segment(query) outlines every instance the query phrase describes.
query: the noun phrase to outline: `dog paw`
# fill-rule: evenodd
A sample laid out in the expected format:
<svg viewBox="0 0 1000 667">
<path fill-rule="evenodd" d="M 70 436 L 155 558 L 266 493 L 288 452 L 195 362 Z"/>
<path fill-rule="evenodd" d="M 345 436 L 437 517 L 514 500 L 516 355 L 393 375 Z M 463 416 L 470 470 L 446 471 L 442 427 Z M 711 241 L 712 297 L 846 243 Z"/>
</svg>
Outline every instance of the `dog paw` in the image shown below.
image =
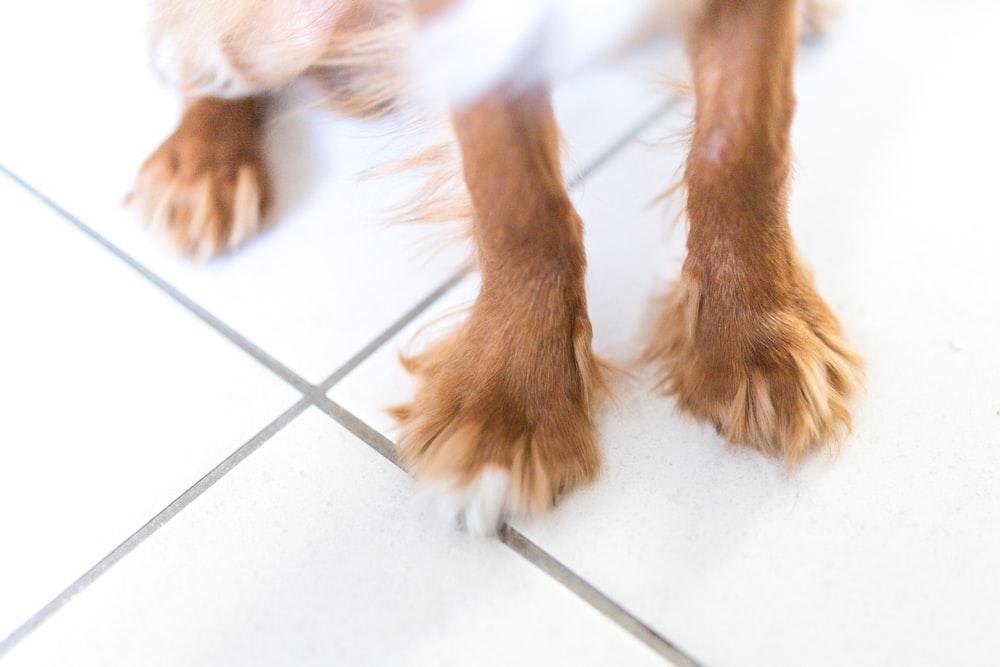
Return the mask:
<svg viewBox="0 0 1000 667">
<path fill-rule="evenodd" d="M 789 464 L 826 443 L 835 442 L 852 427 L 848 401 L 861 387 L 863 374 L 861 358 L 844 342 L 839 322 L 812 286 L 812 278 L 800 268 L 789 296 L 768 308 L 753 312 L 725 308 L 704 291 L 693 276 L 685 274 L 669 296 L 656 329 L 656 336 L 646 351 L 646 359 L 657 367 L 659 388 L 676 398 L 679 409 L 712 423 L 728 443 L 748 445 L 770 456 L 785 459 Z"/>
<path fill-rule="evenodd" d="M 174 249 L 195 259 L 204 260 L 242 245 L 261 229 L 263 215 L 269 202 L 269 189 L 262 157 L 258 144 L 257 117 L 238 105 L 248 105 L 252 100 L 198 100 L 186 112 L 177 130 L 142 164 L 128 202 L 155 234 L 165 238 Z"/>
<path fill-rule="evenodd" d="M 472 322 L 417 357 L 403 358 L 404 366 L 417 378 L 418 388 L 413 402 L 391 410 L 401 431 L 398 446 L 399 462 L 438 499 L 449 517 L 475 535 L 492 535 L 505 519 L 542 514 L 573 488 L 594 481 L 601 464 L 590 409 L 595 392 L 603 389 L 603 368 L 590 351 L 590 324 L 584 317 L 576 322 L 576 330 L 552 347 L 527 343 L 531 336 L 511 341 L 518 349 L 506 349 L 493 331 Z"/>
</svg>

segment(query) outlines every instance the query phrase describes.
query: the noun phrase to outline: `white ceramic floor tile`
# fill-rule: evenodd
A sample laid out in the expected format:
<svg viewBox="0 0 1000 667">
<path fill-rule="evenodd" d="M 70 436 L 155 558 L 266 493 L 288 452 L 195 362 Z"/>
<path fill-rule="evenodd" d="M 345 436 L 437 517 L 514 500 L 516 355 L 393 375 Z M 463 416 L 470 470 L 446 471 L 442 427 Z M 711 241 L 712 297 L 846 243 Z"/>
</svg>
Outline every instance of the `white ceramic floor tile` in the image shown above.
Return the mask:
<svg viewBox="0 0 1000 667">
<path fill-rule="evenodd" d="M 9 655 L 10 665 L 105 664 L 179 665 L 401 665 L 549 665 L 664 664 L 655 654 L 497 541 L 474 540 L 441 528 L 431 513 L 413 501 L 412 483 L 404 474 L 313 408 L 277 435 L 62 610 Z"/>
<path fill-rule="evenodd" d="M 467 255 L 461 246 L 429 253 L 428 229 L 403 226 L 386 228 L 385 193 L 411 187 L 411 177 L 359 182 L 359 173 L 392 161 L 394 143 L 386 136 L 393 124 L 337 120 L 317 113 L 281 115 L 269 128 L 268 145 L 277 191 L 274 229 L 237 255 L 197 267 L 176 259 L 117 204 L 130 187 L 136 167 L 173 128 L 178 103 L 166 92 L 158 89 L 146 65 L 142 4 L 123 0 L 104 7 L 100 17 L 78 2 L 0 8 L 0 65 L 7 94 L 0 129 L 0 162 L 106 236 L 306 379 L 318 383 L 457 270 Z M 678 47 L 667 45 L 592 75 L 576 77 L 559 88 L 556 105 L 573 149 L 567 158 L 570 171 L 587 164 L 659 103 L 653 74 L 656 61 L 676 62 Z"/>
<path fill-rule="evenodd" d="M 596 487 L 573 494 L 550 516 L 517 528 L 700 661 L 710 665 L 991 665 L 998 655 L 1000 530 L 1000 357 L 995 342 L 1000 326 L 1000 271 L 996 262 L 1000 225 L 992 157 L 1000 148 L 994 115 L 1000 100 L 991 85 L 1000 13 L 989 3 L 965 2 L 940 8 L 886 1 L 853 6 L 823 45 L 804 51 L 799 72 L 799 113 L 794 133 L 798 159 L 792 206 L 794 231 L 821 287 L 868 363 L 868 391 L 855 403 L 855 430 L 838 456 L 818 455 L 793 472 L 750 452 L 725 449 L 716 433 L 674 413 L 671 401 L 651 395 L 647 378 L 618 380 L 618 400 L 599 417 L 606 466 Z M 665 230 L 660 213 L 635 205 L 661 191 L 657 173 L 664 155 L 633 147 L 593 177 L 576 203 L 588 227 L 595 345 L 623 359 L 641 327 L 642 303 L 678 266 L 682 244 Z M 405 399 L 405 381 L 391 358 L 410 333 L 406 333 L 334 389 L 331 395 L 382 429 L 390 423 L 379 412 L 385 404 Z M 656 249 L 619 242 L 614 233 L 642 224 L 657 227 L 662 237 Z M 640 294 L 624 293 L 615 266 Z M 475 293 L 473 284 L 438 307 Z"/>
<path fill-rule="evenodd" d="M 0 175 L 0 304 L 5 322 L 0 330 L 0 401 L 3 417 L 5 462 L 0 468 L 0 592 L 0 638 L 5 637 L 295 401 L 296 393 L 228 341 L 196 319 L 129 268 L 9 180 Z"/>
</svg>

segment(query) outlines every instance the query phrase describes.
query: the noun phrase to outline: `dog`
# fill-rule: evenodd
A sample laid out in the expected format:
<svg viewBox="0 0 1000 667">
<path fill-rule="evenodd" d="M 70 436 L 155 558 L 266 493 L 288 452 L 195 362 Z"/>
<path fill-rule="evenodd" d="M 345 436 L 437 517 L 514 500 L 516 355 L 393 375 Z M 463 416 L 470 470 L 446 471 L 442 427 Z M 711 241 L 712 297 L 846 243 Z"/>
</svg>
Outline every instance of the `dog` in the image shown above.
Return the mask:
<svg viewBox="0 0 1000 667">
<path fill-rule="evenodd" d="M 601 463 L 591 409 L 607 389 L 607 367 L 593 354 L 584 283 L 583 225 L 568 197 L 559 162 L 559 137 L 542 60 L 552 55 L 535 28 L 492 40 L 499 55 L 470 89 L 461 76 L 438 76 L 440 97 L 451 105 L 451 122 L 461 150 L 462 173 L 472 207 L 471 232 L 482 277 L 481 290 L 465 322 L 448 337 L 403 363 L 419 382 L 412 402 L 393 411 L 399 426 L 398 461 L 420 481 L 437 489 L 472 533 L 489 533 L 507 518 L 543 513 L 569 491 L 597 479 Z M 686 190 L 687 254 L 680 277 L 666 299 L 643 358 L 657 370 L 658 390 L 674 397 L 681 410 L 713 424 L 724 439 L 791 462 L 850 431 L 849 401 L 863 381 L 862 362 L 844 340 L 840 323 L 819 294 L 796 251 L 787 221 L 791 126 L 794 104 L 792 73 L 802 21 L 798 0 L 686 0 L 682 8 L 696 100 L 694 126 L 682 182 Z M 318 82 L 331 98 L 359 114 L 381 114 L 392 109 L 401 90 L 422 74 L 404 74 L 411 45 L 462 15 L 464 0 L 216 0 L 155 0 L 152 29 L 156 66 L 185 96 L 185 109 L 177 129 L 141 167 L 131 199 L 144 218 L 183 251 L 202 258 L 237 248 L 260 230 L 270 197 L 260 143 L 267 94 L 305 76 Z M 544 2 L 511 4 L 531 22 Z M 451 44 L 477 44 L 478 36 L 451 31 Z M 435 70 L 434 48 L 417 61 Z M 476 67 L 479 59 L 451 54 Z"/>
</svg>

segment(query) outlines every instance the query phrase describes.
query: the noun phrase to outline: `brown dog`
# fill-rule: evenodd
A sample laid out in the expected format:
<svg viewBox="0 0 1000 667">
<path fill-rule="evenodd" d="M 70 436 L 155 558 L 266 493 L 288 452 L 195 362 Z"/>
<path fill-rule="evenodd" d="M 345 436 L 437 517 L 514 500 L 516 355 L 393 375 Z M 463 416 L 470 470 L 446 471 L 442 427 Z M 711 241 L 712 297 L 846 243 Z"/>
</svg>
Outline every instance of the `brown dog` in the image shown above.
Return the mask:
<svg viewBox="0 0 1000 667">
<path fill-rule="evenodd" d="M 472 99 L 454 107 L 452 117 L 473 210 L 472 230 L 482 276 L 482 289 L 466 322 L 450 336 L 407 364 L 420 381 L 413 403 L 394 411 L 401 427 L 399 459 L 419 480 L 437 487 L 472 531 L 490 533 L 503 518 L 545 511 L 572 487 L 595 480 L 601 465 L 590 408 L 604 388 L 602 364 L 593 355 L 584 287 L 585 262 L 581 222 L 568 198 L 559 162 L 558 133 L 545 80 L 510 72 Z M 688 39 L 696 92 L 695 129 L 686 169 L 688 256 L 644 357 L 659 370 L 660 387 L 695 417 L 711 421 L 729 442 L 745 444 L 791 462 L 850 427 L 847 400 L 860 384 L 860 360 L 843 341 L 840 326 L 797 257 L 786 217 L 790 158 L 789 133 L 794 104 L 792 73 L 800 22 L 798 0 L 691 0 Z M 187 5 L 190 0 L 160 0 L 153 36 L 170 47 L 172 76 L 188 99 L 179 129 L 142 166 L 132 198 L 152 225 L 165 231 L 175 245 L 196 256 L 207 256 L 238 246 L 257 231 L 269 194 L 259 146 L 263 95 L 297 77 L 311 76 L 365 113 L 387 110 L 401 83 L 392 62 L 402 57 L 405 27 L 445 13 L 450 2 L 420 1 L 408 5 L 389 0 L 301 0 L 279 6 L 262 0 Z"/>
</svg>

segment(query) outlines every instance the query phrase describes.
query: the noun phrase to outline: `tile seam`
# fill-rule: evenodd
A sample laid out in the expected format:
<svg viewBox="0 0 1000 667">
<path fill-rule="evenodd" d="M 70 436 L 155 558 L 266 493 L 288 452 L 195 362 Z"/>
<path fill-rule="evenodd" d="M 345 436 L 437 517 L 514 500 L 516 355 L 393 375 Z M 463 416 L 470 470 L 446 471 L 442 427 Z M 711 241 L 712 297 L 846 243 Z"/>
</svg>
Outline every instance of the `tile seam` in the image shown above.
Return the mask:
<svg viewBox="0 0 1000 667">
<path fill-rule="evenodd" d="M 446 294 L 471 272 L 472 267 L 464 266 L 416 304 L 351 357 L 316 387 L 323 395 L 327 392 L 391 340 L 401 331 Z"/>
<path fill-rule="evenodd" d="M 577 598 L 659 655 L 678 667 L 705 667 L 624 608 L 553 556 L 536 545 L 516 529 L 505 523 L 498 530 L 497 538 L 519 557 L 527 561 L 556 582 Z M 392 441 L 335 401 L 319 395 L 316 406 L 369 447 L 384 457 L 404 474 L 408 474 L 399 464 L 395 457 L 395 447 Z"/>
<path fill-rule="evenodd" d="M 609 146 L 585 166 L 572 178 L 567 183 L 567 190 L 571 192 L 581 186 L 584 182 L 608 163 L 632 142 L 638 135 L 651 127 L 658 121 L 679 105 L 683 98 L 675 93 L 663 101 L 633 125 L 629 131 Z"/>
<path fill-rule="evenodd" d="M 275 436 L 285 427 L 312 405 L 308 397 L 304 396 L 208 472 L 125 540 L 0 642 L 0 659 L 52 617 L 76 597 L 126 557 L 237 466 Z"/>
<path fill-rule="evenodd" d="M 656 631 L 580 576 L 559 560 L 541 548 L 519 531 L 508 524 L 503 524 L 498 531 L 498 539 L 514 552 L 560 584 L 576 597 L 677 667 L 705 667 Z"/>
<path fill-rule="evenodd" d="M 0 171 L 73 226 L 125 264 L 185 309 L 267 369 L 306 396 L 315 388 L 304 379 L 236 330 L 109 240 L 32 185 L 0 163 Z"/>
</svg>

